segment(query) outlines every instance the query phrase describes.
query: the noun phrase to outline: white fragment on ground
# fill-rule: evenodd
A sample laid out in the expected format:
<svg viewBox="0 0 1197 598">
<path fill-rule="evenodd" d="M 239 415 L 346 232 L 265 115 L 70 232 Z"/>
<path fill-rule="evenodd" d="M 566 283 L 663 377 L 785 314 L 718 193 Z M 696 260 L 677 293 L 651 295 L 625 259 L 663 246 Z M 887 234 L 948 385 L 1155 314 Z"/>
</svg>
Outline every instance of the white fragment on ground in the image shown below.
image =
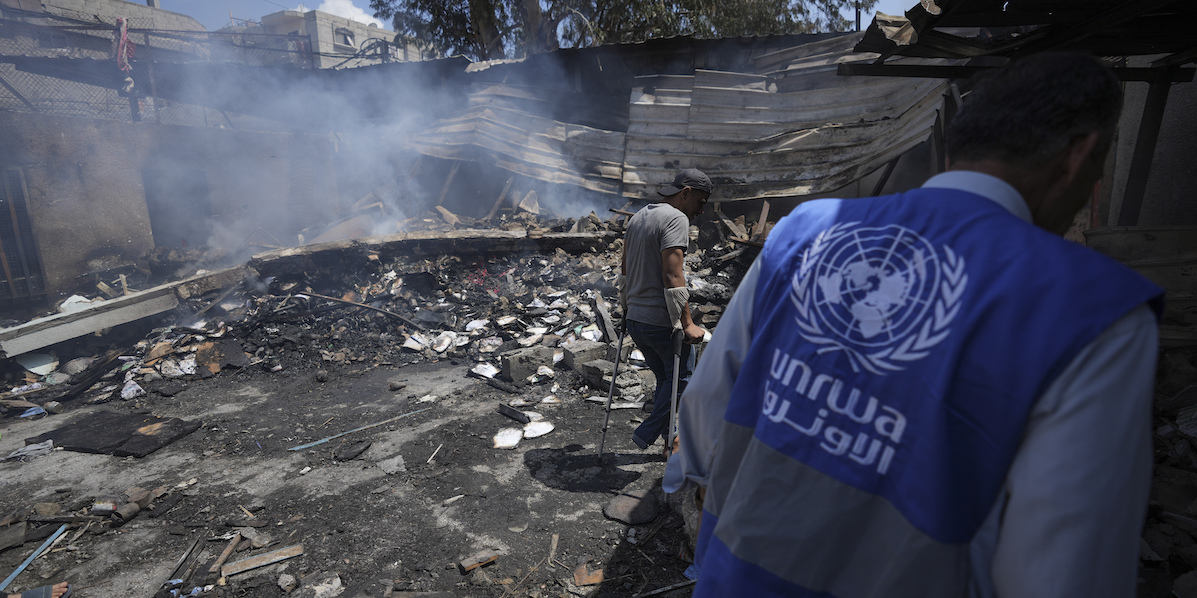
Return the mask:
<svg viewBox="0 0 1197 598">
<path fill-rule="evenodd" d="M 421 397 L 417 399 L 417 403 L 422 403 L 435 402 L 439 398 L 437 395 L 429 394 Z"/>
<path fill-rule="evenodd" d="M 534 335 L 543 335 L 549 332 L 549 328 L 545 327 L 531 327 L 526 330 L 527 333 Z"/>
<path fill-rule="evenodd" d="M 178 365 L 179 369 L 186 375 L 195 375 L 197 372 L 197 367 L 196 360 L 194 356 L 181 360 Z"/>
<path fill-rule="evenodd" d="M 496 324 L 502 327 L 508 326 L 515 322 L 518 319 L 514 316 L 503 316 L 495 320 Z"/>
<path fill-rule="evenodd" d="M 470 321 L 466 325 L 465 330 L 472 333 L 474 332 L 483 330 L 491 321 L 487 319 L 478 319 Z"/>
<path fill-rule="evenodd" d="M 520 346 L 525 347 L 529 347 L 538 343 L 543 339 L 543 334 L 534 334 L 527 337 L 522 338 L 517 341 Z"/>
<path fill-rule="evenodd" d="M 421 351 L 428 345 L 428 341 L 418 334 L 411 334 L 404 342 L 401 347 L 415 351 Z"/>
<path fill-rule="evenodd" d="M 312 470 L 312 467 L 308 466 L 306 466 L 298 472 L 300 475 L 304 475 Z"/>
<path fill-rule="evenodd" d="M 446 331 L 437 336 L 432 345 L 433 349 L 438 353 L 442 353 L 447 350 L 450 346 L 454 345 L 456 340 L 456 334 L 450 331 Z"/>
<path fill-rule="evenodd" d="M 521 398 L 517 398 L 512 400 L 507 404 L 514 407 L 522 406 L 530 404 L 529 402 Z"/>
<path fill-rule="evenodd" d="M 501 372 L 499 368 L 489 363 L 480 363 L 471 369 L 471 372 L 487 378 L 492 378 Z"/>
<path fill-rule="evenodd" d="M 540 421 L 544 419 L 543 415 L 537 412 L 529 411 L 522 411 L 523 414 L 528 417 L 530 421 L 535 422 Z"/>
<path fill-rule="evenodd" d="M 560 362 L 564 359 L 564 350 L 554 350 L 553 363 L 556 364 Z"/>
<path fill-rule="evenodd" d="M 525 425 L 523 431 L 524 438 L 536 438 L 547 434 L 554 430 L 554 425 L 549 422 L 543 421 L 534 421 Z"/>
<path fill-rule="evenodd" d="M 134 381 L 129 381 L 124 386 L 121 391 L 120 395 L 122 399 L 127 400 L 140 396 L 145 395 L 146 391 Z"/>
<path fill-rule="evenodd" d="M 401 454 L 394 457 L 381 461 L 377 463 L 381 470 L 388 475 L 394 475 L 406 471 L 405 461 Z"/>
<path fill-rule="evenodd" d="M 549 395 L 540 400 L 540 404 L 560 404 L 561 400 L 557 396 L 553 395 Z"/>
<path fill-rule="evenodd" d="M 516 447 L 523 436 L 523 430 L 519 428 L 506 428 L 499 431 L 493 438 L 494 444 L 494 448 L 499 449 L 512 449 Z"/>
<path fill-rule="evenodd" d="M 553 377 L 555 374 L 554 370 L 550 366 L 540 365 L 537 370 L 537 375 L 549 377 Z"/>
<path fill-rule="evenodd" d="M 479 351 L 485 353 L 490 353 L 496 351 L 503 343 L 502 339 L 496 336 L 492 336 L 481 340 L 479 343 Z"/>
</svg>

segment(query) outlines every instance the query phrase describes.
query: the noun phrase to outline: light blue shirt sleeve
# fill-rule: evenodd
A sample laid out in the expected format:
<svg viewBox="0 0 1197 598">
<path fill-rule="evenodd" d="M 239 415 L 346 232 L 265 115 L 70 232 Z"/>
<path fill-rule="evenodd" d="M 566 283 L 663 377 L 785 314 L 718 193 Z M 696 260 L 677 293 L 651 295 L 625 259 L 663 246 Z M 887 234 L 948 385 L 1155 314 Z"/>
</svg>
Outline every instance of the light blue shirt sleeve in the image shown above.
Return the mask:
<svg viewBox="0 0 1197 598">
<path fill-rule="evenodd" d="M 748 270 L 712 333 L 712 339 L 704 350 L 681 400 L 679 410 L 679 428 L 680 450 L 668 460 L 662 488 L 667 492 L 676 492 L 691 482 L 706 487 L 725 413 L 734 384 L 751 344 L 753 309 L 760 268 L 758 258 Z"/>
<path fill-rule="evenodd" d="M 1080 352 L 1039 398 L 1032 410 L 1022 443 L 1007 476 L 1004 505 L 992 564 L 993 588 L 997 596 L 1026 598 L 1073 596 L 1127 598 L 1135 596 L 1140 538 L 1150 490 L 1152 459 L 1151 416 L 1154 378 L 1158 349 L 1158 331 L 1155 316 L 1145 304 L 1118 320 Z"/>
</svg>

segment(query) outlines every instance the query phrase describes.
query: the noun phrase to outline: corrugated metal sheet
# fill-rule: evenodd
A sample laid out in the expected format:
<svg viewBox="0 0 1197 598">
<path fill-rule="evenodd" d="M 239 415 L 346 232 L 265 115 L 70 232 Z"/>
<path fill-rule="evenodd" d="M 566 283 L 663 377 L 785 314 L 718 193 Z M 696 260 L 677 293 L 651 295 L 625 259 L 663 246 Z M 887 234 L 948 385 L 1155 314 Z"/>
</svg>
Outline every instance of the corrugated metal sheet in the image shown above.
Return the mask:
<svg viewBox="0 0 1197 598">
<path fill-rule="evenodd" d="M 651 198 L 656 186 L 670 179 L 679 167 L 697 166 L 713 177 L 720 201 L 808 195 L 837 189 L 871 172 L 929 137 L 948 85 L 941 81 L 836 76 L 836 66 L 842 62 L 870 61 L 872 57 L 851 51 L 860 38 L 859 34 L 762 53 L 749 61 L 754 72 L 730 72 L 696 69 L 693 75 L 656 75 L 635 77 L 630 95 L 627 133 L 563 123 L 538 115 L 554 113 L 535 89 L 496 84 L 475 90 L 465 113 L 442 121 L 417 136 L 413 142 L 418 151 L 443 158 L 487 160 L 513 172 L 551 182 L 567 183 L 606 193 L 620 193 L 629 198 Z"/>
</svg>

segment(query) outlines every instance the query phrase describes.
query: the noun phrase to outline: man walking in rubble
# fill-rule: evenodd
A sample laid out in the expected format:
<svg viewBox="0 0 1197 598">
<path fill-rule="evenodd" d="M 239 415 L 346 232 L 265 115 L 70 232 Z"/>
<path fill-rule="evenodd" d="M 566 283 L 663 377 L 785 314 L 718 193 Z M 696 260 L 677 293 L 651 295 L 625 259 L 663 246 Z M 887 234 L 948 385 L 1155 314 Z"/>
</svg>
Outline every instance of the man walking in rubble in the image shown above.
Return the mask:
<svg viewBox="0 0 1197 598">
<path fill-rule="evenodd" d="M 1085 54 L 1033 55 L 992 72 L 968 97 L 948 133 L 949 171 L 931 178 L 922 188 L 889 197 L 805 202 L 778 223 L 726 311 L 685 396 L 680 416 L 682 444 L 667 473 L 667 487 L 676 489 L 681 479 L 707 488 L 696 560 L 701 572 L 694 596 L 954 597 L 1131 597 L 1136 591 L 1139 537 L 1147 503 L 1152 453 L 1150 422 L 1161 290 L 1114 261 L 1060 238 L 1099 180 L 1122 102 L 1119 83 L 1110 71 Z"/>
<path fill-rule="evenodd" d="M 713 189 L 709 178 L 699 170 L 691 168 L 678 172 L 672 184 L 657 191 L 665 198 L 660 202 L 648 205 L 631 217 L 627 226 L 621 270 L 623 277 L 621 296 L 628 332 L 656 377 L 653 411 L 633 433 L 633 442 L 642 450 L 653 444 L 658 437 L 667 435 L 670 422 L 674 369 L 673 333 L 680 330 L 685 340 L 679 362 L 679 393 L 685 388 L 693 367 L 694 360 L 690 345 L 701 341 L 706 331 L 692 322 L 688 302 L 688 292 L 684 275 L 684 252 L 689 244 L 689 222 L 700 214 Z"/>
</svg>

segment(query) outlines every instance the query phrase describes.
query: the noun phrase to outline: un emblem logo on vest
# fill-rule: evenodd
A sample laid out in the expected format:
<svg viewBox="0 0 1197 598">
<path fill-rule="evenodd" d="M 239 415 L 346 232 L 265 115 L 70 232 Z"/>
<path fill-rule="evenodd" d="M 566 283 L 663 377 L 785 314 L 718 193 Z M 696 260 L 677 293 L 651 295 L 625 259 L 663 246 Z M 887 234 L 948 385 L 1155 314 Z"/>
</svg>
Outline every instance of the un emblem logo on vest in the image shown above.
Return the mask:
<svg viewBox="0 0 1197 598">
<path fill-rule="evenodd" d="M 968 282 L 964 260 L 946 245 L 936 246 L 910 229 L 897 225 L 869 227 L 853 222 L 837 224 L 819 234 L 803 255 L 800 267 L 792 278 L 790 298 L 797 310 L 796 320 L 801 336 L 809 342 L 824 346 L 817 352 L 844 351 L 854 371 L 866 370 L 879 375 L 904 370 L 909 363 L 923 358 L 951 333 L 950 325 L 961 307 L 960 300 Z"/>
</svg>

